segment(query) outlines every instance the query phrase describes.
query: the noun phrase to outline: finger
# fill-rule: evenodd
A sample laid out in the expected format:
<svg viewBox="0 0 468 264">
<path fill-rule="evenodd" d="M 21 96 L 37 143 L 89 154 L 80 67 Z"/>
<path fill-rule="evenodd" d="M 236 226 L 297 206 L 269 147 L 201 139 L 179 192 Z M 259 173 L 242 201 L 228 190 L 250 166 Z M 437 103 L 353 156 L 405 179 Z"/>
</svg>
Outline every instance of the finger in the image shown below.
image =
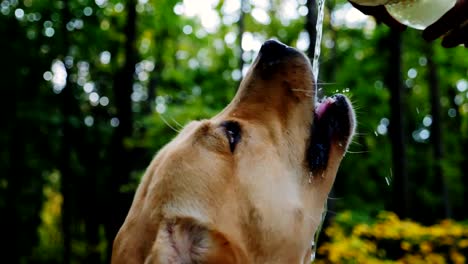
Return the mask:
<svg viewBox="0 0 468 264">
<path fill-rule="evenodd" d="M 423 32 L 423 37 L 426 41 L 430 41 L 434 40 L 446 33 L 451 29 L 459 25 L 464 22 L 468 15 L 468 0 L 458 0 L 454 7 L 446 13 L 439 19 L 434 23 L 426 28 Z"/>
<path fill-rule="evenodd" d="M 442 46 L 448 48 L 454 47 L 460 45 L 460 44 L 464 44 L 468 43 L 468 24 L 467 26 L 457 29 L 456 29 L 451 32 L 445 37 L 443 38 L 442 42 Z"/>
</svg>

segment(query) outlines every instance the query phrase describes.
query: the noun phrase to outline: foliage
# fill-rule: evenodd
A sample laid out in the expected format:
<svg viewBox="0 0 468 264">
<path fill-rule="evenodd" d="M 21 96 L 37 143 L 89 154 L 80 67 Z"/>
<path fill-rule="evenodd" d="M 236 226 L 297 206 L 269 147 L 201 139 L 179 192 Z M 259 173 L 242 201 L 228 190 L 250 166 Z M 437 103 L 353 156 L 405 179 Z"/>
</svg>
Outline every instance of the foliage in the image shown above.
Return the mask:
<svg viewBox="0 0 468 264">
<path fill-rule="evenodd" d="M 318 259 L 315 263 L 319 264 L 332 263 L 402 263 L 437 263 L 441 264 L 450 263 L 459 264 L 466 263 L 466 257 L 468 253 L 468 224 L 451 220 L 445 220 L 430 226 L 425 226 L 410 220 L 401 220 L 394 213 L 383 211 L 379 213 L 376 219 L 368 222 L 356 221 L 354 212 L 347 211 L 337 215 L 335 222 L 324 231 L 332 240 L 324 243 L 318 249 Z"/>
</svg>

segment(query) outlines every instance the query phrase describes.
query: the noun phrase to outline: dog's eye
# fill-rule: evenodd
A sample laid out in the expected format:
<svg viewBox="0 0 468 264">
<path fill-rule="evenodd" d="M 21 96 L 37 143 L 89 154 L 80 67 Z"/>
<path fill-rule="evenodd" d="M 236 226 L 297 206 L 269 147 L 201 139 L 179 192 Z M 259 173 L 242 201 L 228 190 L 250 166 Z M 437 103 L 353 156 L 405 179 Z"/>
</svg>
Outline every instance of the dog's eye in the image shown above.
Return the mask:
<svg viewBox="0 0 468 264">
<path fill-rule="evenodd" d="M 241 137 L 241 131 L 240 127 L 238 123 L 234 121 L 226 121 L 221 124 L 221 126 L 225 129 L 225 133 L 228 140 L 231 152 L 234 152 L 235 148 Z"/>
</svg>

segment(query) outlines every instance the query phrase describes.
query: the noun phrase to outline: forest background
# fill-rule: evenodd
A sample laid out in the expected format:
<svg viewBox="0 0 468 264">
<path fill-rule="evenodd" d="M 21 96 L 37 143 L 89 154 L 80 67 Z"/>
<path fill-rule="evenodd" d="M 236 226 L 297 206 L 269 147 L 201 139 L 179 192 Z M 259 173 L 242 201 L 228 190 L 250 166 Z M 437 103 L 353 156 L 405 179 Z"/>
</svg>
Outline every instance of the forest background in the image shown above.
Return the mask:
<svg viewBox="0 0 468 264">
<path fill-rule="evenodd" d="M 315 41 L 316 4 L 314 0 L 214 0 L 200 1 L 126 0 L 0 0 L 0 78 L 2 91 L 0 145 L 0 226 L 3 231 L 0 241 L 6 263 L 108 263 L 113 239 L 127 212 L 140 177 L 153 156 L 189 120 L 209 117 L 224 107 L 234 95 L 239 82 L 265 40 L 275 38 L 305 52 L 311 57 Z M 468 245 L 467 221 L 468 171 L 468 48 L 443 49 L 438 41 L 432 44 L 424 42 L 419 31 L 408 29 L 403 32 L 393 31 L 361 13 L 344 0 L 326 0 L 319 85 L 324 95 L 340 92 L 349 95 L 357 108 L 358 132 L 342 165 L 328 203 L 329 210 L 317 257 L 326 263 L 368 263 L 372 261 L 396 261 L 413 256 L 425 263 L 464 263 Z M 364 262 L 349 254 L 364 249 Z M 396 231 L 397 235 L 384 236 L 387 229 Z M 427 258 L 438 259 L 445 262 L 427 262 Z M 445 245 L 440 238 L 451 238 Z"/>
</svg>

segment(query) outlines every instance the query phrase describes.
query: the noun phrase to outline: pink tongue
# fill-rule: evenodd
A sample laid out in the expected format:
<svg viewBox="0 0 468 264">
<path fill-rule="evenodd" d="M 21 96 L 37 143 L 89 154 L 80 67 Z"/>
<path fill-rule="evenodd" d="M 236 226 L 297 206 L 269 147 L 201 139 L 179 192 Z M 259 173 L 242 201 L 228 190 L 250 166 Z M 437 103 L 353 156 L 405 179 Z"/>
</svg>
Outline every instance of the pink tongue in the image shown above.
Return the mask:
<svg viewBox="0 0 468 264">
<path fill-rule="evenodd" d="M 335 102 L 335 99 L 329 97 L 327 98 L 316 106 L 316 111 L 315 109 L 316 116 L 319 120 L 322 116 L 326 111 L 329 107 L 330 106 Z"/>
</svg>

